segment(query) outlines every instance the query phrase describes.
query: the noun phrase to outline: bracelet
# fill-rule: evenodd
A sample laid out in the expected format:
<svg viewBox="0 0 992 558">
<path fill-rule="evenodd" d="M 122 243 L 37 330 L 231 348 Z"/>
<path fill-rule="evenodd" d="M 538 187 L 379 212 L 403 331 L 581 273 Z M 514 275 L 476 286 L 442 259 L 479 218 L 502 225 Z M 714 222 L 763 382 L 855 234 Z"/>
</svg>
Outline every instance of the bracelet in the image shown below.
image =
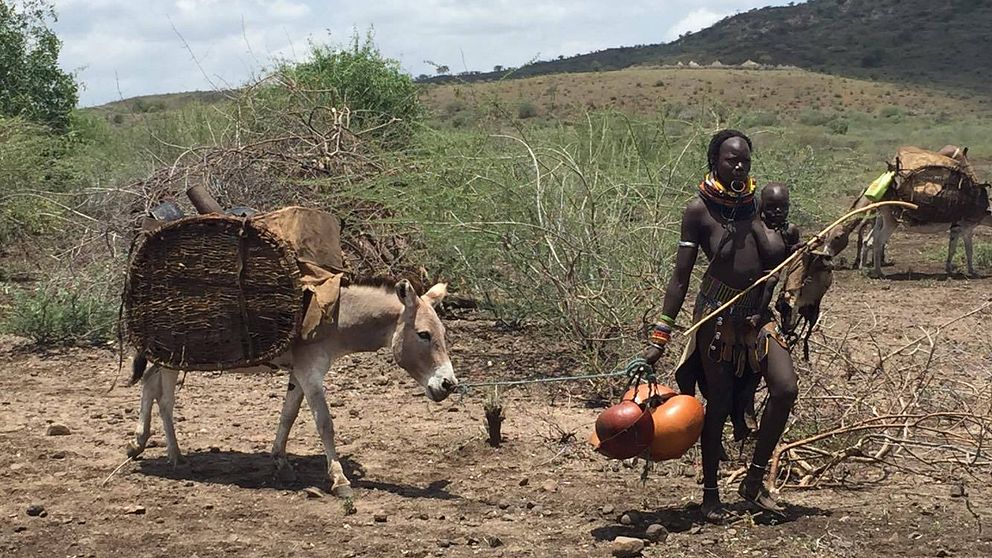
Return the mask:
<svg viewBox="0 0 992 558">
<path fill-rule="evenodd" d="M 660 345 L 656 343 L 649 341 L 649 345 L 654 348 L 660 350 L 664 350 L 665 346 L 664 345 Z"/>
<path fill-rule="evenodd" d="M 659 319 L 670 326 L 674 326 L 676 322 L 676 320 L 668 315 L 662 314 Z"/>
<path fill-rule="evenodd" d="M 650 342 L 662 345 L 666 345 L 670 340 L 672 330 L 667 324 L 659 322 L 653 328 L 649 335 Z"/>
</svg>

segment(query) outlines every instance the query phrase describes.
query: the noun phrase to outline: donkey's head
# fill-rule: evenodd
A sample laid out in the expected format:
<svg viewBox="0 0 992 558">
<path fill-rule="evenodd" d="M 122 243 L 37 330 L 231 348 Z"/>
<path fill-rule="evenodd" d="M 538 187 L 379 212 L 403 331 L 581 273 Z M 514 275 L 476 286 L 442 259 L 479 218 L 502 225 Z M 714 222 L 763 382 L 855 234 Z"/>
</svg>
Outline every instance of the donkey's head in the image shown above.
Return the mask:
<svg viewBox="0 0 992 558">
<path fill-rule="evenodd" d="M 808 339 L 819 318 L 821 301 L 832 283 L 832 273 L 833 267 L 830 256 L 823 253 L 806 252 L 788 267 L 786 277 L 776 307 L 781 319 L 780 324 L 781 331 L 791 343 L 795 343 L 802 335 L 804 342 L 804 355 L 808 361 Z M 805 334 L 801 333 L 801 329 L 805 329 Z"/>
<path fill-rule="evenodd" d="M 402 280 L 395 284 L 396 293 L 403 306 L 392 340 L 392 350 L 396 363 L 408 372 L 426 391 L 427 397 L 436 402 L 444 400 L 458 385 L 447 351 L 445 337 L 445 329 L 434 309 L 447 293 L 446 285 L 442 283 L 434 285 L 422 296 L 418 296 L 411 284 L 406 280 Z"/>
</svg>

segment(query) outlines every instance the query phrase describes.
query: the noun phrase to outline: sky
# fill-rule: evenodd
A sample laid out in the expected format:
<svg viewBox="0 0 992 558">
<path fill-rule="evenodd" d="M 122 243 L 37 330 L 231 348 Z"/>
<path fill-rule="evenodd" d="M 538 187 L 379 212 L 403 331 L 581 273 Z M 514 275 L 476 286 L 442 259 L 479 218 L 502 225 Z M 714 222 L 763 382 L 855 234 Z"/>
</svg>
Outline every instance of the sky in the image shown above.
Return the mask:
<svg viewBox="0 0 992 558">
<path fill-rule="evenodd" d="M 398 60 L 403 70 L 413 75 L 435 73 L 433 64 L 448 66 L 453 73 L 469 70 L 488 71 L 497 65 L 508 67 L 615 47 L 668 42 L 682 34 L 706 28 L 724 17 L 757 7 L 786 4 L 767 0 L 547 0 L 365 0 L 352 2 L 295 0 L 53 0 L 59 20 L 52 27 L 63 42 L 60 64 L 81 82 L 80 106 L 91 106 L 140 95 L 235 87 L 261 75 L 278 60 L 305 60 L 310 40 L 334 46 L 346 45 L 356 29 L 363 36 L 371 27 L 376 44 L 384 56 Z"/>
</svg>

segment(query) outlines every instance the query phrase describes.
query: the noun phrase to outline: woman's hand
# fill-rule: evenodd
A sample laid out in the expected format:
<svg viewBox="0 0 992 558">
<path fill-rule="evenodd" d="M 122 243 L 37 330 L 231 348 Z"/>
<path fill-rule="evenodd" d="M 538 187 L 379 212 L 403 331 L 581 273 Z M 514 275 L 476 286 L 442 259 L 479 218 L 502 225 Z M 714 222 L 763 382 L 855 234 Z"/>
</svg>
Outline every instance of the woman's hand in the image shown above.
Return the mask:
<svg viewBox="0 0 992 558">
<path fill-rule="evenodd" d="M 653 367 L 655 363 L 659 360 L 664 353 L 664 348 L 651 345 L 649 345 L 642 351 L 641 356 L 647 363 Z"/>
</svg>

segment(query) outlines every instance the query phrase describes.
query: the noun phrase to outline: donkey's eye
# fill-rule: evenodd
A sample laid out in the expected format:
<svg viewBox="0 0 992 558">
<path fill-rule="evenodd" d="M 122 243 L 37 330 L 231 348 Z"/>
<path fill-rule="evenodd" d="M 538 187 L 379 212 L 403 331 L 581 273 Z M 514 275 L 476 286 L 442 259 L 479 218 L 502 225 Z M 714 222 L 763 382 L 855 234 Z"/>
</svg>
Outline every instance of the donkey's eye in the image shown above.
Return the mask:
<svg viewBox="0 0 992 558">
<path fill-rule="evenodd" d="M 426 331 L 420 331 L 416 333 L 420 338 L 428 341 L 432 338 L 430 332 Z"/>
</svg>

